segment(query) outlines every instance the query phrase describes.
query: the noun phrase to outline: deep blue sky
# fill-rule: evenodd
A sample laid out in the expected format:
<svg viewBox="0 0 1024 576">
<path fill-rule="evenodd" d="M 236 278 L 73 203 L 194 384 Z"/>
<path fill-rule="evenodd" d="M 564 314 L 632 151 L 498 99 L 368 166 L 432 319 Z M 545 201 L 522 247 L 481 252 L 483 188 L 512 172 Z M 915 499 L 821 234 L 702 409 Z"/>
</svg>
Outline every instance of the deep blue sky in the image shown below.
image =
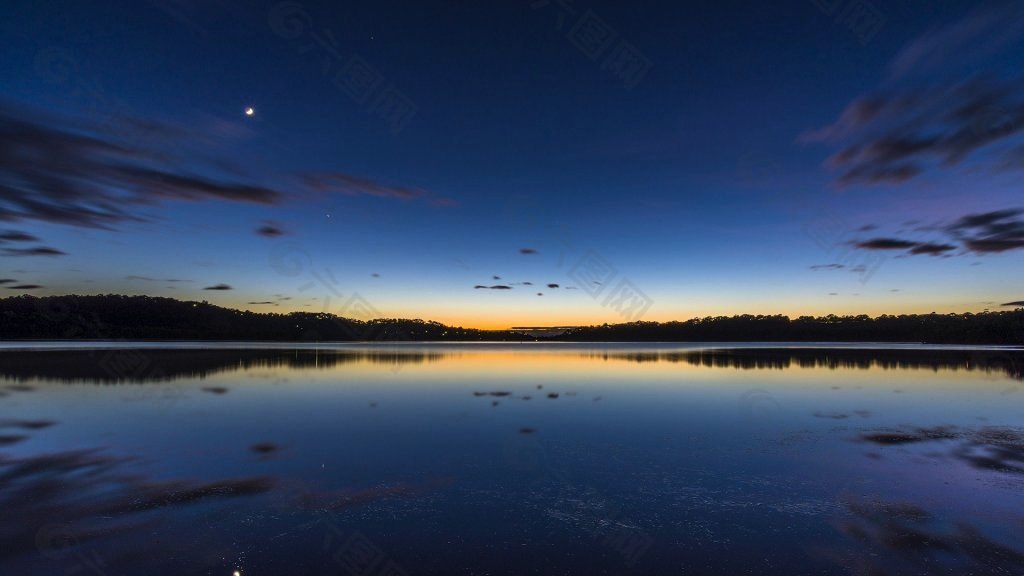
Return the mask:
<svg viewBox="0 0 1024 576">
<path fill-rule="evenodd" d="M 418 317 L 483 327 L 593 323 L 744 313 L 806 314 L 977 311 L 1022 299 L 1024 231 L 1019 209 L 1024 121 L 1020 3 L 892 1 L 686 2 L 519 1 L 511 2 L 262 2 L 178 0 L 69 2 L 6 1 L 0 12 L 3 141 L 0 153 L 0 230 L 36 238 L 0 240 L 0 277 L 11 294 L 116 293 L 166 295 L 258 310 Z M 608 58 L 633 49 L 643 70 L 629 87 Z M 350 72 L 368 69 L 371 89 L 360 91 Z M 410 114 L 389 114 L 384 102 L 407 104 Z"/>
</svg>

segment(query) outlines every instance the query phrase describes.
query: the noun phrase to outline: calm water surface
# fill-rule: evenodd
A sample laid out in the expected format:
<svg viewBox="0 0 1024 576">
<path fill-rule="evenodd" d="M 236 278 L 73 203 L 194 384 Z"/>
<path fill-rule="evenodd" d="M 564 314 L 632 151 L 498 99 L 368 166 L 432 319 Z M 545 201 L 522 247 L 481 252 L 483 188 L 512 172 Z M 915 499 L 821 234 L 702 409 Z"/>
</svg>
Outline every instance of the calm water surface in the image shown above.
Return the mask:
<svg viewBox="0 0 1024 576">
<path fill-rule="evenodd" d="M 401 574 L 857 574 L 1024 574 L 1024 362 L 1019 351 L 910 346 L 704 347 L 669 345 L 377 345 L 313 346 L 233 344 L 210 349 L 203 344 L 151 345 L 5 344 L 0 353 L 0 574 L 162 575 Z"/>
</svg>

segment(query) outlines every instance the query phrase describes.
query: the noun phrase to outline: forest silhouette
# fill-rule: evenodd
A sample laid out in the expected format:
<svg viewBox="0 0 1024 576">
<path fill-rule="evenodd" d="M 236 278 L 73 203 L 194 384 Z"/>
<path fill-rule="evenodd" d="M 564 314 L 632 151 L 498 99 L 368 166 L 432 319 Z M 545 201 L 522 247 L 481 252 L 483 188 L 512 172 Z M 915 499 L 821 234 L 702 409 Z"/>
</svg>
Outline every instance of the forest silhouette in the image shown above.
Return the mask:
<svg viewBox="0 0 1024 576">
<path fill-rule="evenodd" d="M 220 307 L 206 302 L 183 301 L 160 297 L 111 295 L 37 297 L 25 295 L 0 299 L 0 339 L 135 340 L 232 340 L 289 342 L 336 341 L 540 341 L 619 342 L 895 342 L 953 344 L 1019 345 L 1024 343 L 1024 308 L 1002 312 L 857 316 L 788 317 L 781 315 L 744 315 L 697 318 L 685 321 L 624 323 L 572 328 L 557 336 L 538 337 L 505 330 L 484 330 L 452 326 L 418 319 L 377 319 L 365 321 L 322 312 L 260 313 Z"/>
</svg>

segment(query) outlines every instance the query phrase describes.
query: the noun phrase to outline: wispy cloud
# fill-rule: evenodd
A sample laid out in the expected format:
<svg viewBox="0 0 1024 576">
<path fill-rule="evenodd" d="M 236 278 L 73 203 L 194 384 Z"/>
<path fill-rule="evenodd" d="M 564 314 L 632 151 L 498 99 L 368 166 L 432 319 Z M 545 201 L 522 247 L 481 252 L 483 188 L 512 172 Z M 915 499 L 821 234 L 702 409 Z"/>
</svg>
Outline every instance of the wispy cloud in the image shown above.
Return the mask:
<svg viewBox="0 0 1024 576">
<path fill-rule="evenodd" d="M 1009 209 L 979 214 L 964 216 L 947 229 L 951 235 L 963 242 L 964 246 L 973 252 L 982 253 L 1002 252 L 1024 248 L 1024 222 L 1021 218 L 1024 213 L 1024 209 Z"/>
<path fill-rule="evenodd" d="M 915 39 L 902 49 L 889 66 L 891 78 L 898 79 L 916 72 L 932 72 L 939 69 L 968 64 L 973 61 L 993 55 L 1019 42 L 1024 33 L 1024 3 L 1017 0 L 1000 3 L 987 3 L 962 19 L 951 24 L 931 31 Z"/>
<path fill-rule="evenodd" d="M 167 164 L 167 158 L 150 143 L 137 138 L 129 144 L 108 126 L 79 125 L 54 118 L 42 117 L 6 106 L 0 108 L 0 221 L 38 221 L 92 228 L 111 229 L 122 223 L 149 220 L 138 208 L 168 200 L 181 201 L 217 200 L 270 204 L 280 201 L 285 196 L 281 191 L 245 182 L 223 181 L 185 172 Z"/>
<path fill-rule="evenodd" d="M 415 199 L 424 196 L 424 190 L 402 186 L 387 185 L 365 178 L 338 172 L 321 172 L 304 175 L 302 179 L 305 185 L 310 189 L 317 192 L 338 193 L 349 195 L 359 195 L 390 198 Z"/>
<path fill-rule="evenodd" d="M 192 280 L 175 279 L 173 278 L 165 279 L 149 277 L 145 276 L 134 275 L 130 275 L 125 277 L 126 280 L 131 281 L 161 282 L 164 283 L 177 283 L 192 282 Z"/>
<path fill-rule="evenodd" d="M 40 240 L 36 237 L 25 232 L 15 231 L 5 231 L 0 233 L 0 242 L 36 242 Z"/>
<path fill-rule="evenodd" d="M 939 224 L 918 227 L 922 231 L 933 231 L 945 236 L 944 240 L 921 241 L 904 238 L 878 237 L 865 240 L 856 240 L 850 243 L 854 248 L 869 250 L 903 251 L 910 255 L 946 256 L 959 250 L 964 253 L 985 254 L 1005 252 L 1024 248 L 1024 209 L 1014 208 L 982 213 L 965 215 L 951 224 Z"/>
<path fill-rule="evenodd" d="M 855 98 L 833 123 L 801 135 L 800 141 L 826 143 L 838 147 L 825 164 L 838 173 L 837 182 L 843 186 L 857 184 L 897 184 L 913 179 L 931 169 L 957 166 L 969 159 L 985 163 L 992 170 L 1023 168 L 1021 164 L 1013 161 L 1012 148 L 1024 131 L 1024 85 L 1020 78 L 1009 79 L 984 70 L 982 59 L 1012 48 L 1024 38 L 1024 2 L 1017 0 L 1000 5 L 989 4 L 959 21 L 923 35 L 910 43 L 890 64 L 891 75 L 875 92 Z"/>
<path fill-rule="evenodd" d="M 230 163 L 212 156 L 220 145 L 207 139 L 237 139 L 237 131 L 249 128 L 224 127 L 208 119 L 202 124 L 213 128 L 201 131 L 155 120 L 120 117 L 104 122 L 61 118 L 0 102 L 0 222 L 39 222 L 112 231 L 127 223 L 145 223 L 155 219 L 147 210 L 166 202 L 221 202 L 275 205 L 316 192 L 325 192 L 416 200 L 427 195 L 422 189 L 382 184 L 369 179 L 337 172 L 298 175 L 299 185 L 289 192 L 260 182 L 265 179 L 236 166 L 230 170 L 212 168 Z M 38 241 L 33 235 L 16 231 L 0 232 L 0 242 L 21 242 Z M 269 220 L 256 231 L 269 238 L 286 233 L 283 227 Z M 7 249 L 7 255 L 58 255 L 41 249 L 22 250 Z"/>
<path fill-rule="evenodd" d="M 39 246 L 40 247 L 24 248 L 4 248 L 0 254 L 7 256 L 18 256 L 22 257 L 37 256 L 63 256 L 67 254 L 60 250 L 51 247 Z"/>
</svg>

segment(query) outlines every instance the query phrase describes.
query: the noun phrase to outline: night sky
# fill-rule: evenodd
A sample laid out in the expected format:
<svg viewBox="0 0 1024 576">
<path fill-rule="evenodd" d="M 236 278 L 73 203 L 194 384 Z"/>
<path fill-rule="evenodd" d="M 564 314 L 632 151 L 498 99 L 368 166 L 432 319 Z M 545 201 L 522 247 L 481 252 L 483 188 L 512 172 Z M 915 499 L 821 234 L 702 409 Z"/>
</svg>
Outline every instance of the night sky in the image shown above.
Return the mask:
<svg viewBox="0 0 1024 576">
<path fill-rule="evenodd" d="M 259 311 L 326 311 L 347 316 L 420 318 L 475 327 L 575 325 L 740 314 L 916 313 L 997 310 L 1024 297 L 1024 43 L 1024 2 L 832 0 L 678 2 L 531 0 L 480 2 L 156 0 L 130 2 L 7 0 L 0 9 L 0 288 L 5 295 L 118 293 L 167 296 Z"/>
</svg>

